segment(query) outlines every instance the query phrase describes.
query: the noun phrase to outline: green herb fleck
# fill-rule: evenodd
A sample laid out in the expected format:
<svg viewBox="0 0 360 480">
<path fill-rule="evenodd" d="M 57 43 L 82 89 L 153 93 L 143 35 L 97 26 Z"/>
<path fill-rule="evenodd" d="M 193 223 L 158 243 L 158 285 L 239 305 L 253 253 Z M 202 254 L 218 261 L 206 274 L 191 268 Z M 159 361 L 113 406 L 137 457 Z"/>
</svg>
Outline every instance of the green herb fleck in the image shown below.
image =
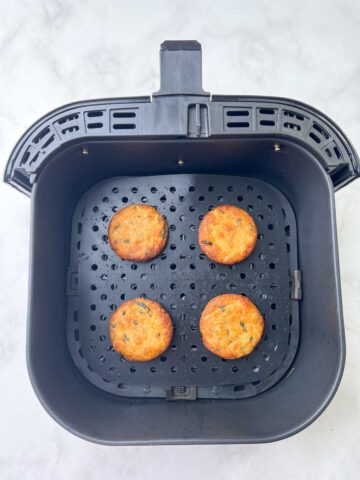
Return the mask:
<svg viewBox="0 0 360 480">
<path fill-rule="evenodd" d="M 113 323 L 111 326 L 113 329 L 116 328 L 116 323 Z"/>
<path fill-rule="evenodd" d="M 126 311 L 125 309 L 122 313 L 122 316 L 125 316 L 126 315 Z"/>
<path fill-rule="evenodd" d="M 205 240 L 201 241 L 202 244 L 207 246 L 211 246 L 213 245 L 211 241 Z"/>
<path fill-rule="evenodd" d="M 241 219 L 237 219 L 236 222 L 236 224 L 240 224 L 241 223 Z"/>
<path fill-rule="evenodd" d="M 247 332 L 247 330 L 246 326 L 244 322 L 240 321 L 240 326 L 241 326 L 243 331 Z"/>
<path fill-rule="evenodd" d="M 167 236 L 167 226 L 165 225 L 162 230 L 162 237 L 164 240 Z"/>
<path fill-rule="evenodd" d="M 249 338 L 249 342 L 252 342 L 253 340 L 253 336 L 250 336 Z"/>
<path fill-rule="evenodd" d="M 149 312 L 150 312 L 150 309 L 144 302 L 140 301 L 135 303 L 137 304 L 137 305 Z"/>
<path fill-rule="evenodd" d="M 125 334 L 123 336 L 123 342 L 125 343 L 129 341 L 129 337 Z"/>
<path fill-rule="evenodd" d="M 138 325 L 139 323 L 139 321 L 138 320 L 134 320 L 133 323 L 134 325 Z"/>
<path fill-rule="evenodd" d="M 130 242 L 130 240 L 129 239 L 125 239 L 124 238 L 123 243 L 129 244 Z"/>
<path fill-rule="evenodd" d="M 119 224 L 115 226 L 113 230 L 115 231 L 119 229 L 121 225 Z"/>
<path fill-rule="evenodd" d="M 223 312 L 227 311 L 226 310 L 226 307 L 224 306 L 220 306 L 220 310 Z"/>
</svg>

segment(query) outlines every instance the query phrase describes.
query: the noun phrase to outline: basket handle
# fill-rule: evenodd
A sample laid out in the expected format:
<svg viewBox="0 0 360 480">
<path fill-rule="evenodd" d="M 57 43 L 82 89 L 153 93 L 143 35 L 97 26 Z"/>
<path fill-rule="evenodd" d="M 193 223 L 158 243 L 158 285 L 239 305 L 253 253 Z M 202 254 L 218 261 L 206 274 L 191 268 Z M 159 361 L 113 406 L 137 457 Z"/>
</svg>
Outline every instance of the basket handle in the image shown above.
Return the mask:
<svg viewBox="0 0 360 480">
<path fill-rule="evenodd" d="M 158 92 L 153 93 L 154 97 L 176 95 L 209 96 L 211 95 L 204 91 L 202 87 L 202 57 L 201 44 L 194 40 L 188 40 L 186 41 L 165 41 L 161 44 L 160 53 L 160 88 Z"/>
</svg>

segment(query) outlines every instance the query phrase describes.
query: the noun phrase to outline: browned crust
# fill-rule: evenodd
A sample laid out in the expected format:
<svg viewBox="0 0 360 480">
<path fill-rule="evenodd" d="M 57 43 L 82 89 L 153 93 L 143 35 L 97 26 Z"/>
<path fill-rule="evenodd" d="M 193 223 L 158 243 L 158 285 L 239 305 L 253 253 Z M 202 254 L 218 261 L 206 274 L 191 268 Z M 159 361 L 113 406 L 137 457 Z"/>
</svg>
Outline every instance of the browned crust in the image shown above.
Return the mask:
<svg viewBox="0 0 360 480">
<path fill-rule="evenodd" d="M 124 208 L 114 215 L 109 225 L 108 232 L 109 244 L 116 254 L 124 260 L 143 262 L 147 261 L 159 255 L 164 248 L 168 238 L 168 226 L 165 219 L 153 206 L 140 204 L 135 204 Z"/>
<path fill-rule="evenodd" d="M 110 319 L 110 338 L 113 346 L 116 351 L 124 356 L 126 360 L 144 362 L 149 361 L 157 357 L 167 350 L 172 338 L 173 332 L 173 326 L 171 318 L 161 305 L 154 301 L 148 299 L 138 298 L 123 302 L 112 315 Z"/>
<path fill-rule="evenodd" d="M 210 300 L 203 311 L 200 320 L 200 330 L 203 342 L 206 348 L 213 353 L 225 359 L 236 359 L 250 354 L 262 338 L 264 327 L 264 321 L 262 315 L 252 301 L 243 295 L 231 294 L 223 294 Z"/>
<path fill-rule="evenodd" d="M 256 225 L 252 217 L 241 208 L 230 205 L 223 205 L 215 208 L 206 214 L 200 224 L 198 232 L 198 240 L 200 247 L 210 260 L 223 264 L 235 264 L 247 258 L 253 251 L 255 247 L 257 239 L 257 230 Z"/>
</svg>

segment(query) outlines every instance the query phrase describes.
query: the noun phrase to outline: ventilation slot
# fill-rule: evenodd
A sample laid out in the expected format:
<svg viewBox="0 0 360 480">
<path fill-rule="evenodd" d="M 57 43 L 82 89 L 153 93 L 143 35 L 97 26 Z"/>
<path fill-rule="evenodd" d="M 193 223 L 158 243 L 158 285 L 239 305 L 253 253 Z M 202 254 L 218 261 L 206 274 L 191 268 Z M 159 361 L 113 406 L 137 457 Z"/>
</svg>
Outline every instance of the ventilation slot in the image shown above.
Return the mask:
<svg viewBox="0 0 360 480">
<path fill-rule="evenodd" d="M 136 116 L 135 112 L 115 112 L 113 115 L 114 118 L 135 118 Z"/>
<path fill-rule="evenodd" d="M 250 126 L 249 122 L 229 122 L 226 124 L 228 128 L 246 128 Z"/>
<path fill-rule="evenodd" d="M 34 137 L 33 142 L 34 144 L 38 144 L 41 139 L 45 137 L 49 132 L 50 134 L 50 129 L 51 128 L 47 127 L 44 129 L 38 134 Z"/>
<path fill-rule="evenodd" d="M 30 146 L 26 152 L 21 160 L 20 165 L 21 166 L 28 164 L 29 167 L 33 165 L 38 159 L 40 154 L 40 151 L 35 149 L 35 148 Z"/>
<path fill-rule="evenodd" d="M 287 110 L 282 110 L 282 130 L 286 130 L 288 134 L 292 133 L 293 134 L 300 134 L 305 128 L 305 122 L 309 120 L 301 114 L 293 111 Z"/>
<path fill-rule="evenodd" d="M 236 130 L 240 131 L 245 129 L 249 129 L 252 126 L 251 109 L 240 109 L 236 108 L 226 107 L 224 110 L 224 131 L 230 131 L 234 132 Z"/>
<path fill-rule="evenodd" d="M 102 119 L 105 115 L 105 111 L 95 110 L 92 111 L 84 112 L 86 127 L 89 130 L 98 130 L 105 131 L 106 124 Z"/>
<path fill-rule="evenodd" d="M 67 136 L 73 134 L 78 131 L 80 130 L 79 121 L 79 114 L 77 113 L 73 113 L 75 114 L 68 115 L 58 120 L 54 125 L 57 126 L 61 126 L 60 131 L 61 135 Z"/>
<path fill-rule="evenodd" d="M 55 139 L 55 135 L 52 132 L 50 126 L 48 126 L 41 131 L 33 138 L 32 143 L 40 146 L 36 148 L 46 149 Z M 41 145 L 41 141 L 43 142 Z"/>
<path fill-rule="evenodd" d="M 226 112 L 226 115 L 230 117 L 242 117 L 249 116 L 249 111 L 240 111 L 230 110 Z"/>
<path fill-rule="evenodd" d="M 315 130 L 326 139 L 326 140 L 330 138 L 330 136 L 321 126 L 316 123 L 314 123 L 313 126 L 314 130 Z"/>
<path fill-rule="evenodd" d="M 324 151 L 326 155 L 329 159 L 333 159 L 329 162 L 330 164 L 330 168 L 331 170 L 331 165 L 333 166 L 337 164 L 337 160 L 342 160 L 343 157 L 339 148 L 335 142 L 331 142 L 331 145 L 327 144 L 325 149 L 324 150 Z"/>
<path fill-rule="evenodd" d="M 308 135 L 315 143 L 319 145 L 320 144 L 330 139 L 330 134 L 321 126 L 317 123 L 313 122 L 312 127 Z"/>
<path fill-rule="evenodd" d="M 32 166 L 37 160 L 40 154 L 40 152 L 38 151 L 29 162 L 29 166 Z"/>
<path fill-rule="evenodd" d="M 86 113 L 87 117 L 93 118 L 94 117 L 102 117 L 103 115 L 103 111 L 91 111 Z"/>
<path fill-rule="evenodd" d="M 50 136 L 43 145 L 42 148 L 44 149 L 48 147 L 54 140 L 55 139 L 55 135 L 54 134 Z"/>
<path fill-rule="evenodd" d="M 275 126 L 275 121 L 269 120 L 261 120 L 260 123 L 261 126 Z"/>
<path fill-rule="evenodd" d="M 284 116 L 292 118 L 302 122 L 305 118 L 304 116 L 298 113 L 292 111 L 286 110 L 283 111 Z"/>
<path fill-rule="evenodd" d="M 284 124 L 284 128 L 289 129 L 296 130 L 294 131 L 299 131 L 301 130 L 301 126 L 291 122 L 285 122 Z"/>
<path fill-rule="evenodd" d="M 75 132 L 79 130 L 79 126 L 75 125 L 74 126 L 65 128 L 61 130 L 61 132 L 64 136 L 65 135 Z"/>
<path fill-rule="evenodd" d="M 137 129 L 138 112 L 134 110 L 117 110 L 111 112 L 111 127 L 112 131 L 132 131 Z"/>
<path fill-rule="evenodd" d="M 342 157 L 340 152 L 337 146 L 335 146 L 334 149 L 333 148 L 335 154 L 338 159 L 341 159 Z"/>
<path fill-rule="evenodd" d="M 317 144 L 320 144 L 321 143 L 321 139 L 315 134 L 312 131 L 309 135 L 309 137 L 313 139 Z"/>
<path fill-rule="evenodd" d="M 274 115 L 275 113 L 275 109 L 267 108 L 262 108 L 258 110 L 261 115 Z"/>
<path fill-rule="evenodd" d="M 257 108 L 256 112 L 257 114 L 257 129 L 260 130 L 269 129 L 270 126 L 272 131 L 276 129 L 277 117 L 277 109 L 271 108 Z"/>
<path fill-rule="evenodd" d="M 113 129 L 117 130 L 120 129 L 135 129 L 136 127 L 136 125 L 134 124 L 127 124 L 123 123 L 125 124 L 115 124 L 113 125 Z"/>
<path fill-rule="evenodd" d="M 71 114 L 73 115 L 69 115 L 60 119 L 59 119 L 57 123 L 60 125 L 62 125 L 68 122 L 71 122 L 79 119 L 79 115 L 77 114 Z"/>
<path fill-rule="evenodd" d="M 20 162 L 20 166 L 22 166 L 26 164 L 27 163 L 30 156 L 30 152 L 28 149 L 24 154 Z"/>
</svg>

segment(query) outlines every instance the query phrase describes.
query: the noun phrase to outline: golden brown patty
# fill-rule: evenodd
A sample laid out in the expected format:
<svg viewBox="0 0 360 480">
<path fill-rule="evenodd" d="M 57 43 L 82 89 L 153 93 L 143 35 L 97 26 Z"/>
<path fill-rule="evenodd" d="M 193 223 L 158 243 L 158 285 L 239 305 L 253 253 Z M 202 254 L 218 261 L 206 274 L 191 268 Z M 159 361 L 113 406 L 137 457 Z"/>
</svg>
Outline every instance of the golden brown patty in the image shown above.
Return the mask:
<svg viewBox="0 0 360 480">
<path fill-rule="evenodd" d="M 164 248 L 166 244 L 168 236 L 168 226 L 163 216 L 152 206 L 140 204 L 135 204 L 124 208 L 115 214 L 110 223 L 108 232 L 109 242 L 113 250 L 124 260 L 139 261 L 147 261 L 158 255 Z"/>
<path fill-rule="evenodd" d="M 123 355 L 126 359 L 141 362 L 146 362 L 161 355 L 169 346 L 173 333 L 173 325 L 169 314 L 156 302 L 143 298 L 134 298 L 123 303 L 112 315 L 110 321 L 110 334 L 111 342 L 115 350 Z"/>
<path fill-rule="evenodd" d="M 173 333 L 173 325 L 169 314 L 156 302 L 151 300 L 140 298 L 136 298 L 125 302 L 112 314 L 110 321 L 110 337 L 114 349 L 128 360 L 133 361 L 149 361 L 155 358 L 164 352 L 169 346 Z"/>
<path fill-rule="evenodd" d="M 198 242 L 203 252 L 213 261 L 224 264 L 233 264 L 242 261 L 251 254 L 255 247 L 257 236 L 257 229 L 254 221 L 250 215 L 240 208 L 229 205 L 224 205 L 215 208 L 206 214 L 199 227 L 198 236 Z"/>
<path fill-rule="evenodd" d="M 264 326 L 264 321 L 262 316 L 258 309 L 248 298 L 241 295 L 233 294 L 223 294 L 212 299 L 206 306 L 202 313 L 200 321 L 200 330 L 205 347 L 213 353 L 225 359 L 236 359 L 250 354 L 262 337 Z"/>
</svg>

